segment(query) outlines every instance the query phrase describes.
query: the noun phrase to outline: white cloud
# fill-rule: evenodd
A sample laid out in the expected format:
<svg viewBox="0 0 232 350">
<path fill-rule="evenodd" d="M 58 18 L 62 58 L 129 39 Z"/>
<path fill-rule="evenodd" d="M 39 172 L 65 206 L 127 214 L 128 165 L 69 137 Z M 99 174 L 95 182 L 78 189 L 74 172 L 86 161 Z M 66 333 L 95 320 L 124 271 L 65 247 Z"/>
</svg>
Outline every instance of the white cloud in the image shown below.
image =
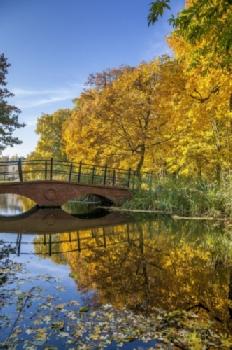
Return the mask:
<svg viewBox="0 0 232 350">
<path fill-rule="evenodd" d="M 18 107 L 19 105 L 20 109 L 24 109 L 36 107 L 57 102 L 69 100 L 72 100 L 76 95 L 71 94 L 69 95 L 57 96 L 37 99 L 18 102 Z"/>
<path fill-rule="evenodd" d="M 15 104 L 22 110 L 55 103 L 62 101 L 72 100 L 79 95 L 84 86 L 83 84 L 72 84 L 62 88 L 50 89 L 36 90 L 17 87 L 11 89 L 15 96 L 14 95 Z"/>
</svg>

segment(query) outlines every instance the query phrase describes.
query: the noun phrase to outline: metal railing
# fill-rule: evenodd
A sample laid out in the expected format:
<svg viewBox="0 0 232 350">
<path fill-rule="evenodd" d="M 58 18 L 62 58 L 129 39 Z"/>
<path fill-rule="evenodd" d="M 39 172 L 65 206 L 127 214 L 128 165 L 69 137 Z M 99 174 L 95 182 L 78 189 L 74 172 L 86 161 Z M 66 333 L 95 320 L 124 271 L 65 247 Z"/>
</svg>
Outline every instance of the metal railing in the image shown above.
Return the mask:
<svg viewBox="0 0 232 350">
<path fill-rule="evenodd" d="M 29 160 L 3 161 L 0 162 L 0 183 L 9 182 L 16 182 L 45 181 L 62 181 L 70 183 L 96 185 L 118 187 L 132 188 L 134 183 L 136 182 L 136 174 L 130 169 L 127 170 L 111 168 L 107 166 L 99 166 L 86 164 L 82 162 L 78 163 L 62 161 L 59 161 L 52 159 L 34 160 Z"/>
</svg>

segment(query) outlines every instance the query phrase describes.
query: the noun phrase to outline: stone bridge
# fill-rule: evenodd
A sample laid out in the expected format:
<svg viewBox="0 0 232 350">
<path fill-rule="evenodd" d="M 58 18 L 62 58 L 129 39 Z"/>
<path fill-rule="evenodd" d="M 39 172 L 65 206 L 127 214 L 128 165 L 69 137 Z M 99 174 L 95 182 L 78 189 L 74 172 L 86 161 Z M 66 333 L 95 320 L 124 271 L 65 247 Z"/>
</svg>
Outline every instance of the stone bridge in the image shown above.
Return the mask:
<svg viewBox="0 0 232 350">
<path fill-rule="evenodd" d="M 61 206 L 68 201 L 74 199 L 81 199 L 93 195 L 112 203 L 118 205 L 131 198 L 132 194 L 130 190 L 132 182 L 132 173 L 130 169 L 127 171 L 120 169 L 113 169 L 101 166 L 88 165 L 81 163 L 77 164 L 65 162 L 51 160 L 44 160 L 22 161 L 22 160 L 6 162 L 0 162 L 0 194 L 4 194 L 8 193 L 21 195 L 32 199 L 38 206 L 45 207 L 56 207 Z"/>
</svg>

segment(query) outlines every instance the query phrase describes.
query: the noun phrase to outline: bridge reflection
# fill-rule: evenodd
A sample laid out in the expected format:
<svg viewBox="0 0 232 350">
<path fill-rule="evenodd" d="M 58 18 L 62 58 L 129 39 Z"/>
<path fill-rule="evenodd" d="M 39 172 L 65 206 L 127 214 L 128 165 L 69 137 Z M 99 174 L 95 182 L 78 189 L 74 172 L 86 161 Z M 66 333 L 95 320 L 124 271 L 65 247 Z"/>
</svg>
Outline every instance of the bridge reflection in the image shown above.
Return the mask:
<svg viewBox="0 0 232 350">
<path fill-rule="evenodd" d="M 41 208 L 35 207 L 28 211 L 28 212 L 17 215 L 13 217 L 6 217 L 0 216 L 0 232 L 7 233 L 34 233 L 39 234 L 48 233 L 67 232 L 97 227 L 103 227 L 113 225 L 117 225 L 133 221 L 133 218 L 125 214 L 110 212 L 100 209 L 84 214 L 80 214 L 72 215 L 65 212 L 60 208 Z"/>
<path fill-rule="evenodd" d="M 27 240 L 28 235 L 21 233 L 17 234 L 16 242 L 7 242 L 10 243 L 15 243 L 17 255 L 26 254 L 32 254 L 32 249 L 28 252 L 22 251 L 22 246 L 27 245 L 32 245 L 34 248 L 37 255 L 49 256 L 66 253 L 81 252 L 85 250 L 91 250 L 97 248 L 112 248 L 112 246 L 125 243 L 130 245 L 134 242 L 138 242 L 143 243 L 143 235 L 139 237 L 134 235 L 134 225 L 126 224 L 119 226 L 102 227 L 81 231 L 72 232 L 61 234 L 45 234 L 37 236 L 31 241 Z"/>
</svg>

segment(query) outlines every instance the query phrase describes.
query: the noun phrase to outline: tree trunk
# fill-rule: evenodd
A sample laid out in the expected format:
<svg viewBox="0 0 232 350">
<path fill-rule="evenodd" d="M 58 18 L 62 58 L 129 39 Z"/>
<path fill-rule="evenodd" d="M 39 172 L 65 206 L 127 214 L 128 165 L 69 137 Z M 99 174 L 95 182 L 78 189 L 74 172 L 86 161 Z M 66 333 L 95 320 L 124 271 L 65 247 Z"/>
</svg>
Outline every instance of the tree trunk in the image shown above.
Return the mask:
<svg viewBox="0 0 232 350">
<path fill-rule="evenodd" d="M 140 156 L 140 158 L 136 168 L 136 173 L 138 180 L 138 188 L 141 188 L 142 176 L 142 175 L 141 171 L 144 163 L 145 151 L 145 146 L 144 143 L 141 147 Z"/>
<path fill-rule="evenodd" d="M 232 269 L 231 267 L 229 274 L 229 289 L 228 298 L 231 303 L 232 301 Z M 232 308 L 230 305 L 229 307 L 229 315 L 231 321 L 232 319 Z"/>
</svg>

